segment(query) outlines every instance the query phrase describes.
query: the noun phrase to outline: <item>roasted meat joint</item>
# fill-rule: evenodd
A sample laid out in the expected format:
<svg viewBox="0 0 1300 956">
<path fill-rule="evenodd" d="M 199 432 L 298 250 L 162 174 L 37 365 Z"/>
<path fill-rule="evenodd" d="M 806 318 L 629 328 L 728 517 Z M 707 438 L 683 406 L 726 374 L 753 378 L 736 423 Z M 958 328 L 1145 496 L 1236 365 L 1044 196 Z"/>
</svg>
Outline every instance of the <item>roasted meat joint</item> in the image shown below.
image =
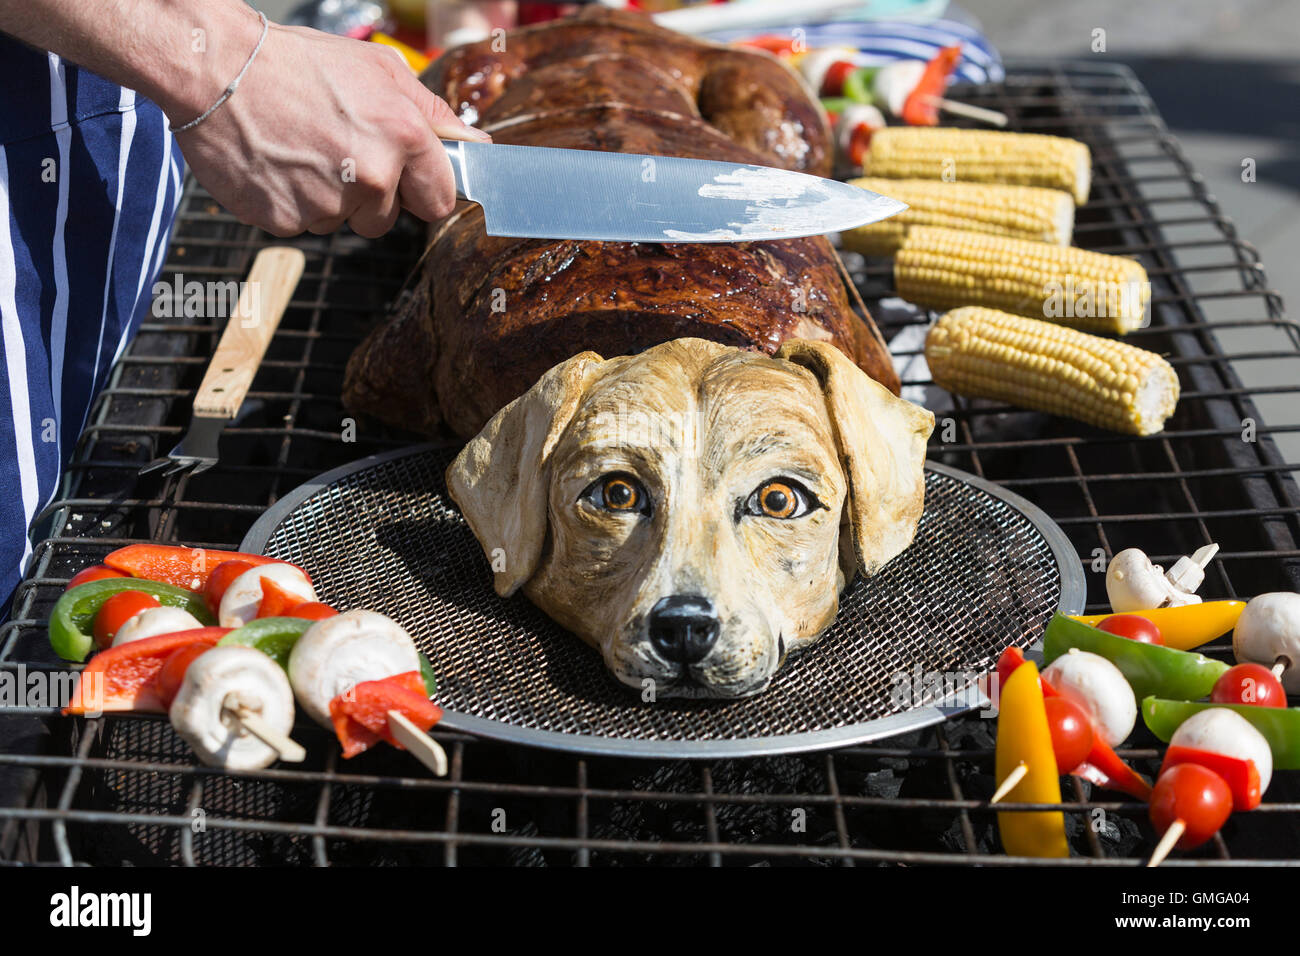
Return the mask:
<svg viewBox="0 0 1300 956">
<path fill-rule="evenodd" d="M 1203 180 L 1134 72 L 1056 31 L 1058 0 L 1021 12 L 1038 30 L 943 4 L 660 0 L 588 3 L 305 0 L 281 26 L 271 0 L 142 0 L 120 7 L 130 43 L 96 32 L 88 6 L 30 0 L 32 14 L 0 5 L 0 395 L 15 397 L 12 462 L 8 617 L 0 624 L 0 862 L 80 864 L 969 864 L 1169 866 L 1298 859 L 1300 631 L 1300 499 L 1287 449 L 1296 425 L 1267 421 L 1300 382 L 1300 350 L 1275 287 L 1226 211 L 1236 183 Z M 1012 60 L 1029 33 L 1061 59 Z M 1262 164 L 1251 197 L 1276 198 Z M 1116 51 L 1139 42 L 1107 22 Z"/>
<path fill-rule="evenodd" d="M 412 295 L 402 312 L 374 331 L 350 359 L 344 397 L 351 409 L 389 421 L 448 427 L 471 442 L 447 475 L 451 491 L 488 555 L 502 554 L 495 587 L 505 597 L 519 590 L 602 653 L 613 674 L 634 687 L 652 679 L 663 694 L 741 696 L 763 690 L 786 655 L 815 640 L 835 617 L 838 593 L 858 573 L 879 569 L 910 542 L 923 506 L 922 462 L 933 415 L 895 396 L 900 387 L 882 340 L 825 236 L 741 244 L 656 244 L 496 238 L 486 234 L 482 207 L 467 203 L 433 231 Z M 500 143 L 714 159 L 828 173 L 832 164 L 827 122 L 799 79 L 769 54 L 692 41 L 633 16 L 604 15 L 525 30 L 451 51 L 426 71 L 422 81 Z"/>
</svg>

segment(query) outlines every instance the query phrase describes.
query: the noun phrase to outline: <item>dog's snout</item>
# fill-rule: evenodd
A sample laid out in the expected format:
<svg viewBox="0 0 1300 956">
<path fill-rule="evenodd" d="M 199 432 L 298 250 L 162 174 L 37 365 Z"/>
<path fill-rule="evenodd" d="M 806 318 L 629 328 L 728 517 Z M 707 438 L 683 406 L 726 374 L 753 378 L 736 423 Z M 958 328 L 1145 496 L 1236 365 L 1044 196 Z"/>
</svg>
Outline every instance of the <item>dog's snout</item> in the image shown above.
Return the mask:
<svg viewBox="0 0 1300 956">
<path fill-rule="evenodd" d="M 708 598 L 692 595 L 676 595 L 660 599 L 652 608 L 648 617 L 649 636 L 653 646 L 666 660 L 684 664 L 694 664 L 703 660 L 717 641 L 720 629 L 716 608 Z"/>
</svg>

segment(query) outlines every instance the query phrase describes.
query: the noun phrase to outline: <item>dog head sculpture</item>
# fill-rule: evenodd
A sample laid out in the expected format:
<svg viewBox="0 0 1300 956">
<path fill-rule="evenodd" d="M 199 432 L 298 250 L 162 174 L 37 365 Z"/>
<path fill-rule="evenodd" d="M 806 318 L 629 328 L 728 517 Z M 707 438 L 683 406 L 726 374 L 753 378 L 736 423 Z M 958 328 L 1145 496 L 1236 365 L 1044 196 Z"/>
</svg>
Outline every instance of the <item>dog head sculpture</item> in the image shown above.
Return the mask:
<svg viewBox="0 0 1300 956">
<path fill-rule="evenodd" d="M 521 589 L 543 612 L 599 650 L 616 678 L 638 688 L 651 678 L 657 695 L 741 698 L 765 689 L 788 653 L 813 643 L 835 619 L 839 594 L 856 572 L 873 573 L 910 544 L 923 509 L 925 445 L 933 426 L 933 414 L 888 392 L 828 343 L 788 341 L 774 357 L 698 339 L 677 339 L 636 355 L 607 359 L 586 351 L 551 369 L 526 393 L 499 412 L 447 469 L 448 487 L 493 565 L 496 591 L 506 597 Z"/>
</svg>

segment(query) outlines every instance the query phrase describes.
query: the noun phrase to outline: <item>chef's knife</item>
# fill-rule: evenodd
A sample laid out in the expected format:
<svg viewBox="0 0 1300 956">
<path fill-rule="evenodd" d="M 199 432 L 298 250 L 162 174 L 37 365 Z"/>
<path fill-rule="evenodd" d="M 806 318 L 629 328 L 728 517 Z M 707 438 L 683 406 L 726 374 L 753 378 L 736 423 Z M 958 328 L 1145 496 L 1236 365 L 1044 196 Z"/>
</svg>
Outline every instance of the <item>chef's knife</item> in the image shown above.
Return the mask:
<svg viewBox="0 0 1300 956">
<path fill-rule="evenodd" d="M 776 168 L 703 160 L 596 151 L 456 141 L 444 141 L 454 172 L 458 195 L 483 205 L 487 234 L 496 236 L 650 242 L 733 242 L 792 238 L 841 231 L 885 219 L 908 207 L 902 202 L 846 183 Z"/>
</svg>

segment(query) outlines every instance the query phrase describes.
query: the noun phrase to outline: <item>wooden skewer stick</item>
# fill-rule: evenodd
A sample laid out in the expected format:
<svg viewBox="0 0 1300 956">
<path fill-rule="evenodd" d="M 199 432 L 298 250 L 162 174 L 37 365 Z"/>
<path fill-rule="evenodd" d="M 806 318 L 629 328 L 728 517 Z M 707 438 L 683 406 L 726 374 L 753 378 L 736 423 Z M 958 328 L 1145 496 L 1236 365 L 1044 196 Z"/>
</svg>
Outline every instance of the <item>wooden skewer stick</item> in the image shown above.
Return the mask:
<svg viewBox="0 0 1300 956">
<path fill-rule="evenodd" d="M 448 771 L 448 763 L 446 753 L 437 742 L 399 711 L 390 709 L 387 713 L 390 731 L 421 763 L 437 776 L 445 776 Z"/>
<path fill-rule="evenodd" d="M 1009 118 L 1001 112 L 933 95 L 929 95 L 928 101 L 942 110 L 951 113 L 978 120 L 1000 128 L 1006 126 Z"/>
<path fill-rule="evenodd" d="M 1172 850 L 1185 831 L 1186 826 L 1183 820 L 1179 819 L 1173 822 L 1163 836 L 1154 851 L 1146 867 L 1155 867 L 1160 865 Z"/>
<path fill-rule="evenodd" d="M 1029 770 L 1028 764 L 1022 761 L 1013 769 L 999 786 L 991 798 L 989 803 L 997 803 L 1007 795 L 1027 774 Z"/>
<path fill-rule="evenodd" d="M 276 752 L 279 759 L 289 762 L 302 762 L 306 756 L 306 750 L 300 745 L 271 727 L 256 713 L 232 696 L 224 703 L 224 709 L 232 715 L 244 729 Z"/>
<path fill-rule="evenodd" d="M 1273 675 L 1280 681 L 1284 673 L 1291 665 L 1290 657 L 1283 655 L 1277 657 L 1271 668 Z"/>
</svg>

